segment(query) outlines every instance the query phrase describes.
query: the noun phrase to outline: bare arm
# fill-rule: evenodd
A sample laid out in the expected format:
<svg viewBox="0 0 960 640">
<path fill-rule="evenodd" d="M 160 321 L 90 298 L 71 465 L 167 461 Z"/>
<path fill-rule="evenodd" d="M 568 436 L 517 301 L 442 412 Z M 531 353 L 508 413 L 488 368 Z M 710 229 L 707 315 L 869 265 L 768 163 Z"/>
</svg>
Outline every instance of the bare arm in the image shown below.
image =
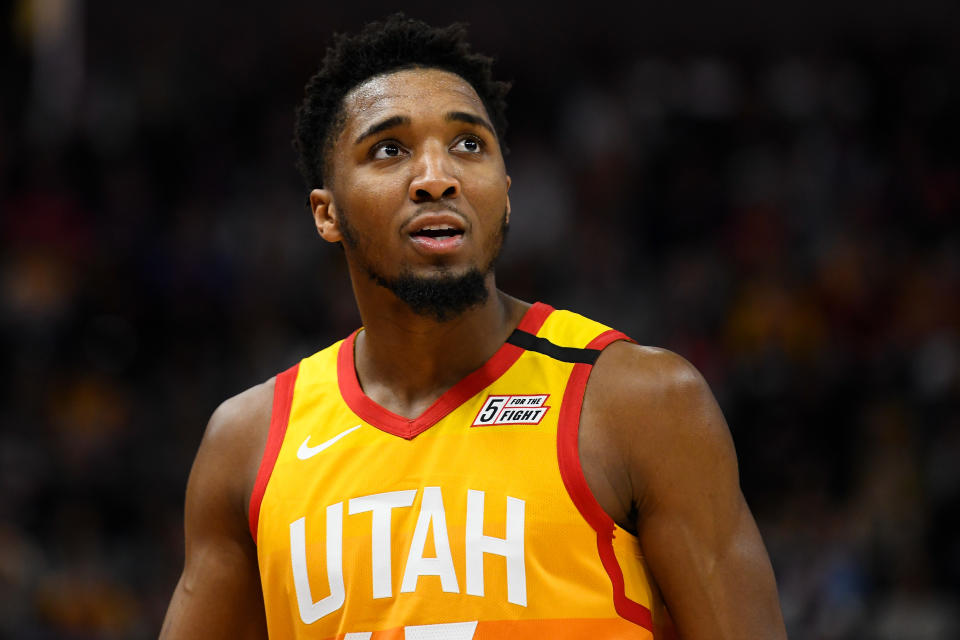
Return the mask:
<svg viewBox="0 0 960 640">
<path fill-rule="evenodd" d="M 591 377 L 584 409 L 585 432 L 581 436 L 583 466 L 589 483 L 601 504 L 620 525 L 637 532 L 645 557 L 679 633 L 684 640 L 733 639 L 786 639 L 771 564 L 754 520 L 740 490 L 736 456 L 727 425 L 705 381 L 689 363 L 670 352 L 617 342 L 605 351 Z"/>
<path fill-rule="evenodd" d="M 247 507 L 269 425 L 273 388 L 272 380 L 225 402 L 211 417 L 194 463 L 188 483 L 185 510 L 185 566 L 172 598 L 160 635 L 163 640 L 195 638 L 266 639 L 267 635 L 256 549 L 248 527 Z"/>
</svg>

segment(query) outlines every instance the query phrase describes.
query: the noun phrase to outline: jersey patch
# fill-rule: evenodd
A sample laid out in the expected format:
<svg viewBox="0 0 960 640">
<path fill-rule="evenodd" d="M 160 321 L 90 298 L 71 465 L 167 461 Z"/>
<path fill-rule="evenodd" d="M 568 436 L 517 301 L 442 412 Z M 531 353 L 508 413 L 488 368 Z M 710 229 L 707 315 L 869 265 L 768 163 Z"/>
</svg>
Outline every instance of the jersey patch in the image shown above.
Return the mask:
<svg viewBox="0 0 960 640">
<path fill-rule="evenodd" d="M 538 425 L 551 407 L 544 405 L 550 394 L 535 394 L 533 395 L 489 395 L 474 420 L 471 426 L 512 425 Z"/>
</svg>

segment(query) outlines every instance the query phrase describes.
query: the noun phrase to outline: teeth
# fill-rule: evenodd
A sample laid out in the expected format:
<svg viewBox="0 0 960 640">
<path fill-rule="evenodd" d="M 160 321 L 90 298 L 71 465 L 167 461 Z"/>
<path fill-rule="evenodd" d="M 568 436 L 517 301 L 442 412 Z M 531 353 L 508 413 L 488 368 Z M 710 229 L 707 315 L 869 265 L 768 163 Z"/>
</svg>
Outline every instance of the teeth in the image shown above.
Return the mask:
<svg viewBox="0 0 960 640">
<path fill-rule="evenodd" d="M 429 225 L 431 226 L 426 226 L 421 229 L 424 231 L 432 231 L 451 230 L 455 229 L 450 225 Z"/>
</svg>

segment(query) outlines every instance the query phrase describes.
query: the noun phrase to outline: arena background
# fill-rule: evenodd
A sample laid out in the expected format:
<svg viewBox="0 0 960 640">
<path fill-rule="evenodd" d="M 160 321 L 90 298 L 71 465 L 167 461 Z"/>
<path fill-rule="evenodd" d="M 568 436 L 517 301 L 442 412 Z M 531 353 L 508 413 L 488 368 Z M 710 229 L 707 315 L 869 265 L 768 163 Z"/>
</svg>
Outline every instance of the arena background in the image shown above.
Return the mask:
<svg viewBox="0 0 960 640">
<path fill-rule="evenodd" d="M 498 55 L 497 74 L 513 81 L 508 138 L 514 222 L 499 272 L 502 288 L 521 297 L 574 309 L 685 356 L 703 370 L 727 416 L 739 451 L 743 488 L 770 550 L 791 639 L 944 639 L 960 637 L 960 234 L 960 58 L 956 1 L 767 3 L 742 0 L 731 3 L 635 3 L 631 8 L 589 3 L 552 7 L 523 2 L 408 3 L 406 12 L 436 24 L 467 19 L 476 48 Z M 207 418 L 219 402 L 346 334 L 359 323 L 340 253 L 316 238 L 290 144 L 294 108 L 333 31 L 348 30 L 398 7 L 381 3 L 82 2 L 78 0 L 0 2 L 0 292 L 3 383 L 0 405 L 0 638 L 154 638 L 181 567 L 183 487 Z"/>
</svg>

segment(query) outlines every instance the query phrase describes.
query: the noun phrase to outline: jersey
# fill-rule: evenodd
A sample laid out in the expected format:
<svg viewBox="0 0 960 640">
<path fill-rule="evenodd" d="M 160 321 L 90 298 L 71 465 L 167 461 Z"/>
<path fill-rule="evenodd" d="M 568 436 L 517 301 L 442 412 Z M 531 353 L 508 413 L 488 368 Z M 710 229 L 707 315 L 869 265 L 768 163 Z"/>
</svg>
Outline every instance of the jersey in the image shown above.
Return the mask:
<svg viewBox="0 0 960 640">
<path fill-rule="evenodd" d="M 577 438 L 583 394 L 592 365 L 605 345 L 628 337 L 584 317 L 537 302 L 525 314 L 517 329 L 487 362 L 445 393 L 419 417 L 410 420 L 386 410 L 363 393 L 353 364 L 356 333 L 308 358 L 276 377 L 273 413 L 267 444 L 250 503 L 250 527 L 257 546 L 267 623 L 271 639 L 415 640 L 420 639 L 653 638 L 653 619 L 662 608 L 635 537 L 615 524 L 594 499 L 580 467 Z"/>
</svg>

